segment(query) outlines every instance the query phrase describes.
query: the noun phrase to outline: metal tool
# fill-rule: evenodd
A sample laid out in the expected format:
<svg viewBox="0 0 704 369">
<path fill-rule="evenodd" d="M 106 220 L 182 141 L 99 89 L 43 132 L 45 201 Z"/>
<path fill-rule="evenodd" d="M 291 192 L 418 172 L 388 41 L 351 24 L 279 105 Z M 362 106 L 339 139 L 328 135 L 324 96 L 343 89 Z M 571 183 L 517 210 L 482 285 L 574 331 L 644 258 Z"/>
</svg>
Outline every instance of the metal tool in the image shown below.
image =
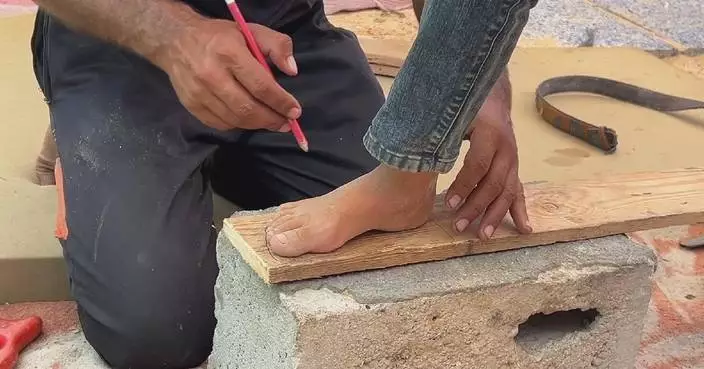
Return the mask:
<svg viewBox="0 0 704 369">
<path fill-rule="evenodd" d="M 657 92 L 641 87 L 609 79 L 590 76 L 571 75 L 552 78 L 541 83 L 536 90 L 536 108 L 544 120 L 556 128 L 601 149 L 607 154 L 614 153 L 618 144 L 616 131 L 606 126 L 596 126 L 565 113 L 548 102 L 546 96 L 551 94 L 567 92 L 582 92 L 598 94 L 661 112 L 672 112 L 696 109 L 704 109 L 704 102 L 692 99 L 669 95 Z"/>
</svg>

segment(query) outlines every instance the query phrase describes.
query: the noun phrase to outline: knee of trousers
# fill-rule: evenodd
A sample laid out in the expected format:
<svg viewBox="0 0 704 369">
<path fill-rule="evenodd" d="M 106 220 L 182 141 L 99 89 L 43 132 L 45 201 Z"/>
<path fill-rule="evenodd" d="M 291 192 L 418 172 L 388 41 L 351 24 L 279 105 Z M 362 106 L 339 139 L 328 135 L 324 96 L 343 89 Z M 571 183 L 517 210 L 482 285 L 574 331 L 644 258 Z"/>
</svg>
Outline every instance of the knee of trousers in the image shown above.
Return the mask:
<svg viewBox="0 0 704 369">
<path fill-rule="evenodd" d="M 190 369 L 198 366 L 206 360 L 212 348 L 212 338 L 215 322 L 213 317 L 193 317 L 186 319 L 182 316 L 168 316 L 169 312 L 164 312 L 157 320 L 149 317 L 116 320 L 111 322 L 115 329 L 102 325 L 79 311 L 83 328 L 86 338 L 91 345 L 111 368 L 122 369 L 132 369 L 136 368 L 145 369 Z"/>
</svg>

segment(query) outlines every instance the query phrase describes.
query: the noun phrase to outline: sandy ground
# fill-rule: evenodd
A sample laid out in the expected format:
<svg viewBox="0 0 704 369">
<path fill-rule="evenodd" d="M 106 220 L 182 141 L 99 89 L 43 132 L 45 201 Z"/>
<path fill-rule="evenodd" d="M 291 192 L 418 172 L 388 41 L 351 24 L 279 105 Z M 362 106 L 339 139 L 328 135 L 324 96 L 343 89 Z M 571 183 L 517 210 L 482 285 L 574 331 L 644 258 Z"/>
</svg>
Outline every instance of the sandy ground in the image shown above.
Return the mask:
<svg viewBox="0 0 704 369">
<path fill-rule="evenodd" d="M 704 79 L 704 55 L 694 56 L 679 55 L 677 56 L 665 58 L 666 62 L 667 61 L 676 67 L 681 69 L 698 77 L 699 78 Z"/>
<path fill-rule="evenodd" d="M 379 10 L 369 10 L 347 13 L 339 13 L 328 16 L 332 23 L 338 26 L 351 30 L 359 36 L 380 39 L 398 39 L 412 42 L 418 30 L 418 23 L 412 9 L 395 12 L 390 12 Z M 694 56 L 678 55 L 678 56 L 663 58 L 669 63 L 698 77 L 704 79 L 704 55 Z M 558 46 L 557 41 L 550 39 L 536 39 L 522 38 L 519 42 L 519 47 L 553 47 Z"/>
<path fill-rule="evenodd" d="M 414 15 L 413 8 L 396 12 L 390 12 L 378 10 L 368 10 L 357 12 L 343 13 L 339 13 L 328 16 L 331 22 L 336 25 L 350 30 L 359 36 L 369 37 L 381 39 L 395 39 L 412 40 L 416 35 L 418 28 L 418 23 Z"/>
</svg>

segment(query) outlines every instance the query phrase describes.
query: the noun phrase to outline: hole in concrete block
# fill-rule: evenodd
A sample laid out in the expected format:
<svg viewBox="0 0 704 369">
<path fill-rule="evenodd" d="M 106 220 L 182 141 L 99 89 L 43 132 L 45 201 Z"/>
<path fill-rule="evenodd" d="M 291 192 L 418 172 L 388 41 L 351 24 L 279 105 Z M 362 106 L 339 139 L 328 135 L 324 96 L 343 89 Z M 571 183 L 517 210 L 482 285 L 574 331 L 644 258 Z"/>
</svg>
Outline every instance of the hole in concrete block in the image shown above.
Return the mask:
<svg viewBox="0 0 704 369">
<path fill-rule="evenodd" d="M 518 329 L 518 333 L 515 338 L 516 342 L 525 350 L 529 352 L 536 352 L 541 351 L 546 347 L 556 344 L 570 334 L 588 329 L 600 315 L 597 309 L 590 309 L 586 310 L 576 309 L 571 310 L 560 311 L 549 314 L 539 313 L 531 315 L 527 320 L 519 325 Z"/>
</svg>

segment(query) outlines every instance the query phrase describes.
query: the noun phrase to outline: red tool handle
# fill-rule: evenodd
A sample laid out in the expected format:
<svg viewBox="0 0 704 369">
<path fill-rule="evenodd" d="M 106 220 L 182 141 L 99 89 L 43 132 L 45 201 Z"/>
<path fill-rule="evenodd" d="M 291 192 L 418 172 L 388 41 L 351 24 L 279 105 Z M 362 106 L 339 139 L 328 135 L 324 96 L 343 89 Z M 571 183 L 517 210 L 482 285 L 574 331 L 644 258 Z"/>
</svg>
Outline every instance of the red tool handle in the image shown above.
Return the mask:
<svg viewBox="0 0 704 369">
<path fill-rule="evenodd" d="M 16 321 L 0 320 L 0 369 L 11 369 L 15 367 L 21 351 L 35 339 L 40 335 L 42 328 L 42 321 L 39 317 L 33 316 L 32 317 Z"/>
</svg>

